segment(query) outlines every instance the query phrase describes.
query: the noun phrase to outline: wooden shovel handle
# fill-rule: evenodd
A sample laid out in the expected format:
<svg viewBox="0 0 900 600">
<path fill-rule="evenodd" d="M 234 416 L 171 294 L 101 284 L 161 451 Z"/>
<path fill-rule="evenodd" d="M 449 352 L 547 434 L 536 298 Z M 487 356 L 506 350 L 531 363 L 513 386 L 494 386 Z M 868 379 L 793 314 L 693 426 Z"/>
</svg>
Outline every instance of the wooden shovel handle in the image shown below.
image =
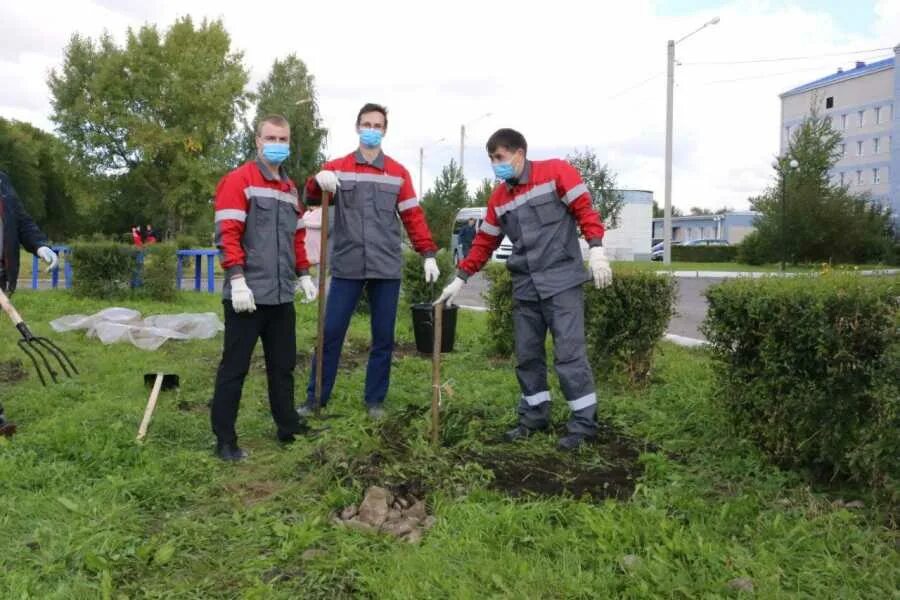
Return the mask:
<svg viewBox="0 0 900 600">
<path fill-rule="evenodd" d="M 324 337 L 326 302 L 327 251 L 328 247 L 329 225 L 329 192 L 322 191 L 321 208 L 320 255 L 318 273 L 319 280 L 318 301 L 318 319 L 315 373 L 314 406 L 315 416 L 319 415 L 321 404 L 321 398 L 324 354 Z"/>
<path fill-rule="evenodd" d="M 156 377 L 139 429 L 136 440 L 142 441 L 146 435 L 151 417 L 155 409 L 157 403 L 157 399 L 160 392 L 163 381 L 163 373 L 157 373 Z"/>
</svg>

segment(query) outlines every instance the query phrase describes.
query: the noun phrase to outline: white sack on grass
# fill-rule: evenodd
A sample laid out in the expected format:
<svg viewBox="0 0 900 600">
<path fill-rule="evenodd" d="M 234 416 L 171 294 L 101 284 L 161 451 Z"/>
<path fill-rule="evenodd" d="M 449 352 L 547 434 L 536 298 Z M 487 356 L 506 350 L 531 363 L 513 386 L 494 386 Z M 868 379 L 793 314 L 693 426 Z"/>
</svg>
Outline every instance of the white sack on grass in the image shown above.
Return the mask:
<svg viewBox="0 0 900 600">
<path fill-rule="evenodd" d="M 156 315 L 141 319 L 141 314 L 135 310 L 118 307 L 112 307 L 89 316 L 81 315 L 66 315 L 49 323 L 55 331 L 60 332 L 84 329 L 88 337 L 98 337 L 104 345 L 126 341 L 141 349 L 154 351 L 169 339 L 183 340 L 212 338 L 219 332 L 224 330 L 224 326 L 215 313 L 185 313 L 170 315 Z"/>
</svg>

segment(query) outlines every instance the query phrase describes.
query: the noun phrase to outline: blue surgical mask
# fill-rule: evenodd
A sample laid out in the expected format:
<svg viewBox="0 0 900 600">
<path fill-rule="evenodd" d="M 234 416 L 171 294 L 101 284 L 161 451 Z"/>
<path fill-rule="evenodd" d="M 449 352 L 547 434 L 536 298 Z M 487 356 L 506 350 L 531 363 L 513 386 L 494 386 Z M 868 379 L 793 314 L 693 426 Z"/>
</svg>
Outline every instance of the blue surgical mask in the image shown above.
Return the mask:
<svg viewBox="0 0 900 600">
<path fill-rule="evenodd" d="M 495 175 L 498 179 L 505 181 L 511 179 L 515 176 L 515 170 L 510 161 L 502 163 L 496 163 L 492 164 L 492 168 Z"/>
<path fill-rule="evenodd" d="M 359 130 L 359 137 L 362 144 L 367 147 L 372 148 L 380 146 L 384 135 L 382 131 L 375 129 L 365 128 Z"/>
<path fill-rule="evenodd" d="M 285 143 L 264 143 L 263 148 L 262 155 L 265 160 L 273 164 L 280 165 L 290 154 L 289 144 Z"/>
</svg>

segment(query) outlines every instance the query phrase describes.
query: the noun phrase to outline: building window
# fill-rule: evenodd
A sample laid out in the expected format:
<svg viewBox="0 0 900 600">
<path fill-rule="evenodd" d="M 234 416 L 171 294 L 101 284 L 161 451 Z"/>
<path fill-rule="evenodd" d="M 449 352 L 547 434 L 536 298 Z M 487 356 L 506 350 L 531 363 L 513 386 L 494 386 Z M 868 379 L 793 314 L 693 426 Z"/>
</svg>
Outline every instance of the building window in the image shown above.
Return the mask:
<svg viewBox="0 0 900 600">
<path fill-rule="evenodd" d="M 865 111 L 863 109 L 862 111 L 858 111 L 858 127 L 862 128 L 864 124 L 864 115 Z"/>
<path fill-rule="evenodd" d="M 873 168 L 872 170 L 873 180 L 872 178 L 873 184 L 879 184 L 880 182 L 879 169 L 877 168 Z"/>
<path fill-rule="evenodd" d="M 862 171 L 857 169 L 856 174 L 856 184 L 858 185 L 862 185 L 863 181 L 862 176 Z"/>
<path fill-rule="evenodd" d="M 879 154 L 880 150 L 880 138 L 874 138 L 873 143 L 873 153 L 875 154 Z"/>
<path fill-rule="evenodd" d="M 832 97 L 827 97 L 825 105 L 826 109 L 830 109 L 833 108 L 834 104 L 834 98 Z"/>
<path fill-rule="evenodd" d="M 881 122 L 880 115 L 881 111 L 881 107 L 876 107 L 874 108 L 875 116 L 875 124 L 880 124 Z"/>
<path fill-rule="evenodd" d="M 857 150 L 856 155 L 858 156 L 862 156 L 863 154 L 863 142 L 861 141 L 857 141 Z"/>
<path fill-rule="evenodd" d="M 842 130 L 846 130 L 847 126 L 847 115 L 842 113 L 841 118 L 841 128 Z"/>
<path fill-rule="evenodd" d="M 840 148 L 840 153 L 841 157 L 845 157 L 846 155 L 846 145 L 845 143 L 841 143 Z"/>
<path fill-rule="evenodd" d="M 845 185 L 845 174 L 846 173 L 842 172 L 839 174 L 840 184 L 841 186 Z"/>
</svg>

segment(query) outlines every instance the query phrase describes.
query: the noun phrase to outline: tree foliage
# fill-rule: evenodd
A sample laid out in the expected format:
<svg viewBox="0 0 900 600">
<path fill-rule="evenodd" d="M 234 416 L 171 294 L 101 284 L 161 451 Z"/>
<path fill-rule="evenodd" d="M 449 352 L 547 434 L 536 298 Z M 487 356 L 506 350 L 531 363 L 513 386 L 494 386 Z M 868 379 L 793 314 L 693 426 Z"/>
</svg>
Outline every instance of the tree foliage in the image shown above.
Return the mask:
<svg viewBox="0 0 900 600">
<path fill-rule="evenodd" d="M 438 246 L 444 248 L 449 248 L 455 216 L 458 211 L 469 204 L 469 197 L 465 179 L 461 170 L 455 162 L 451 160 L 450 164 L 444 167 L 432 190 L 424 195 L 421 205 L 425 213 L 428 225 Z"/>
<path fill-rule="evenodd" d="M 616 189 L 616 177 L 606 164 L 600 165 L 598 157 L 592 149 L 588 148 L 582 151 L 576 150 L 571 154 L 567 155 L 566 159 L 577 169 L 590 193 L 594 206 L 598 210 L 607 229 L 613 229 L 618 226 L 620 213 L 624 203 L 624 198 L 622 193 Z"/>
</svg>

